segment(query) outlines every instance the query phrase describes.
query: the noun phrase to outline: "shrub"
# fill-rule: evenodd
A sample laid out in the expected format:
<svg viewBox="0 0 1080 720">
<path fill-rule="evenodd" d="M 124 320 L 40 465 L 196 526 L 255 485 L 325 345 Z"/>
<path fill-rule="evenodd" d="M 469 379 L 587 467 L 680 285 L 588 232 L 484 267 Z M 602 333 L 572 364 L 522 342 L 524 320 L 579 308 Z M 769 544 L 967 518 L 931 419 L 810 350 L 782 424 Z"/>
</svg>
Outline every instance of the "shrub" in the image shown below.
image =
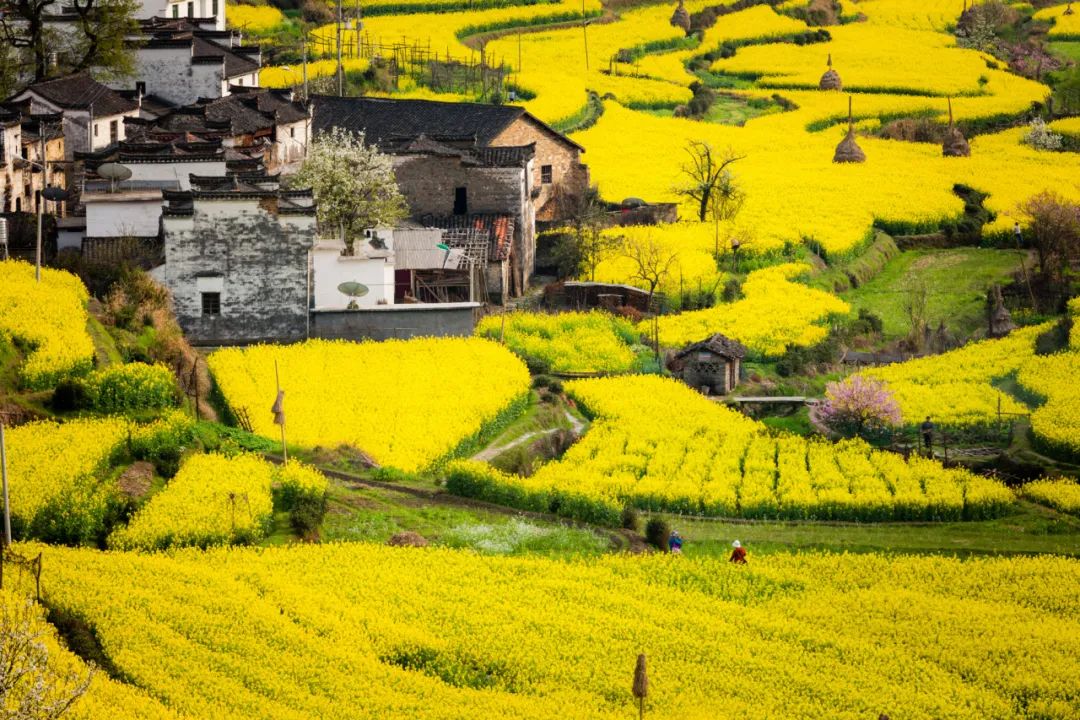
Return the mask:
<svg viewBox="0 0 1080 720">
<path fill-rule="evenodd" d="M 303 536 L 310 536 L 318 531 L 327 509 L 327 491 L 328 483 L 326 477 L 312 467 L 294 461 L 277 471 L 277 480 L 281 503 L 290 513 L 291 522 L 295 530 Z"/>
<path fill-rule="evenodd" d="M 150 365 L 134 363 L 115 366 L 92 373 L 85 382 L 85 400 L 88 406 L 100 413 L 108 414 L 160 409 L 176 405 L 177 393 L 175 381 L 171 371 L 162 364 Z"/>
<path fill-rule="evenodd" d="M 671 529 L 669 523 L 664 519 L 657 517 L 651 517 L 646 525 L 645 537 L 647 542 L 657 548 L 666 551 L 668 548 L 668 543 L 671 533 Z"/>
<path fill-rule="evenodd" d="M 1041 117 L 1036 117 L 1029 123 L 1030 131 L 1024 136 L 1023 141 L 1036 149 L 1050 151 L 1057 151 L 1062 149 L 1063 137 L 1059 134 L 1052 132 L 1048 126 Z"/>
<path fill-rule="evenodd" d="M 623 508 L 621 519 L 621 526 L 625 529 L 635 532 L 639 531 L 641 523 L 640 513 L 632 506 L 628 505 Z"/>
</svg>

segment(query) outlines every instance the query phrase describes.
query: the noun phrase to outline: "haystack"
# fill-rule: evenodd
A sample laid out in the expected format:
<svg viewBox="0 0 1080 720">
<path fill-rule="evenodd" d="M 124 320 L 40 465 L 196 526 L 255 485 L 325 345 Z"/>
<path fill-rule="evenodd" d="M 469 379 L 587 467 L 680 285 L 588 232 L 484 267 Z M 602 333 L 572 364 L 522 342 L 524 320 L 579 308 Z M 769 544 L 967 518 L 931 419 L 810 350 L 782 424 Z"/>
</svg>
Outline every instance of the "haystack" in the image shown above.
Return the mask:
<svg viewBox="0 0 1080 720">
<path fill-rule="evenodd" d="M 1068 16 L 1073 15 L 1074 13 L 1071 2 L 1069 2 L 1063 14 L 1063 15 Z"/>
<path fill-rule="evenodd" d="M 833 163 L 861 163 L 866 161 L 865 154 L 856 142 L 856 137 L 854 129 L 852 109 L 852 101 L 849 96 L 849 128 L 845 137 L 837 147 L 834 154 Z"/>
<path fill-rule="evenodd" d="M 819 89 L 824 90 L 842 90 L 842 82 L 840 76 L 832 66 L 831 53 L 829 53 L 827 61 L 828 70 L 822 76 L 819 82 Z"/>
<path fill-rule="evenodd" d="M 679 0 L 678 5 L 673 14 L 670 20 L 671 25 L 680 28 L 689 33 L 691 26 L 691 22 L 690 15 L 684 4 L 684 0 Z"/>
<path fill-rule="evenodd" d="M 949 124 L 945 134 L 942 151 L 944 157 L 969 157 L 971 153 L 970 147 L 963 134 L 954 124 L 953 115 L 950 97 L 949 102 Z"/>
</svg>

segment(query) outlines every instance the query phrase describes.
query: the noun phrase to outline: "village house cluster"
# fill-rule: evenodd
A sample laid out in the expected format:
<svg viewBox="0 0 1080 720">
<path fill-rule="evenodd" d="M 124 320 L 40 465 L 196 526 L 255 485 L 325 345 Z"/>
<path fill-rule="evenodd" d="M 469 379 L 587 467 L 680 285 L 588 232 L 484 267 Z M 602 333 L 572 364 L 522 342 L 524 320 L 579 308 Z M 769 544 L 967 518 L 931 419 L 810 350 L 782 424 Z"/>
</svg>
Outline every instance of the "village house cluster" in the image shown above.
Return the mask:
<svg viewBox="0 0 1080 720">
<path fill-rule="evenodd" d="M 471 332 L 478 308 L 487 302 L 503 303 L 526 292 L 536 264 L 537 224 L 562 220 L 563 199 L 588 191 L 589 177 L 580 146 L 517 106 L 312 95 L 259 87 L 260 51 L 224 26 L 224 0 L 143 0 L 138 11 L 138 33 L 129 39 L 135 70 L 131 77 L 101 83 L 89 72 L 44 79 L 0 102 L 0 204 L 7 240 L 4 252 L 31 257 L 38 251 L 37 214 L 42 213 L 45 254 L 78 253 L 88 263 L 133 263 L 143 266 L 169 288 L 184 333 L 196 344 L 226 344 L 311 337 L 384 337 Z M 393 227 L 372 227 L 348 247 L 334 230 L 318 227 L 311 190 L 287 189 L 286 177 L 301 167 L 310 144 L 337 127 L 358 134 L 392 159 L 395 179 L 408 207 L 408 217 Z M 78 18 L 58 5 L 48 23 L 59 31 L 76 31 Z"/>
</svg>

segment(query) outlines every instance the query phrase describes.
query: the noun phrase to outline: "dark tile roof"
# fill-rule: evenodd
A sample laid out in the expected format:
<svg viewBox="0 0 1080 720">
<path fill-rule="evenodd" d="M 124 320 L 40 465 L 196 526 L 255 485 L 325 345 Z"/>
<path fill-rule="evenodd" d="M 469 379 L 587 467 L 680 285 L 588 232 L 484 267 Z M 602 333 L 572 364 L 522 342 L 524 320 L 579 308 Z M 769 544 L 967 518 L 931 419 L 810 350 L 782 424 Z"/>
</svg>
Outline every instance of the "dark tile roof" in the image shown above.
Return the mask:
<svg viewBox="0 0 1080 720">
<path fill-rule="evenodd" d="M 688 345 L 675 354 L 675 358 L 681 358 L 694 352 L 707 351 L 728 358 L 745 358 L 748 349 L 740 343 L 721 334 L 715 334 L 707 339 Z"/>
<path fill-rule="evenodd" d="M 217 177 L 190 175 L 191 191 L 163 191 L 163 215 L 189 215 L 194 212 L 194 200 L 232 198 L 259 199 L 272 198 L 276 200 L 276 206 L 278 214 L 314 214 L 316 210 L 313 193 L 310 189 L 289 190 L 281 188 L 279 178 L 261 172 L 237 174 Z"/>
<path fill-rule="evenodd" d="M 565 143 L 581 150 L 581 147 L 528 113 L 521 106 L 447 102 L 427 100 L 313 95 L 312 100 L 314 108 L 313 131 L 316 136 L 337 126 L 353 132 L 364 132 L 368 142 L 378 144 L 389 139 L 424 135 L 434 138 L 443 137 L 474 138 L 477 145 L 486 146 L 515 121 L 523 117 Z"/>
<path fill-rule="evenodd" d="M 291 100 L 288 91 L 252 89 L 215 99 L 203 99 L 191 105 L 175 109 L 148 123 L 146 133 L 152 135 L 167 133 L 186 133 L 208 137 L 223 137 L 257 133 L 270 130 L 277 125 L 298 122 L 307 118 L 307 109 L 303 103 Z"/>
<path fill-rule="evenodd" d="M 43 98 L 50 103 L 64 109 L 90 109 L 98 117 L 123 113 L 137 109 L 138 105 L 134 100 L 124 97 L 119 93 L 98 82 L 85 72 L 51 80 L 47 80 L 33 84 L 26 90 Z"/>
<path fill-rule="evenodd" d="M 239 53 L 224 44 L 210 40 L 201 33 L 193 33 L 192 38 L 192 57 L 196 60 L 219 60 L 223 57 L 226 77 L 236 77 L 258 71 L 260 64 L 249 57 L 247 53 Z"/>
<path fill-rule="evenodd" d="M 421 135 L 414 138 L 398 138 L 380 143 L 379 149 L 389 154 L 400 155 L 417 155 L 441 157 L 455 157 L 460 159 L 463 165 L 490 167 L 524 167 L 535 156 L 535 145 L 507 147 L 477 147 L 471 144 L 449 143 Z"/>
</svg>

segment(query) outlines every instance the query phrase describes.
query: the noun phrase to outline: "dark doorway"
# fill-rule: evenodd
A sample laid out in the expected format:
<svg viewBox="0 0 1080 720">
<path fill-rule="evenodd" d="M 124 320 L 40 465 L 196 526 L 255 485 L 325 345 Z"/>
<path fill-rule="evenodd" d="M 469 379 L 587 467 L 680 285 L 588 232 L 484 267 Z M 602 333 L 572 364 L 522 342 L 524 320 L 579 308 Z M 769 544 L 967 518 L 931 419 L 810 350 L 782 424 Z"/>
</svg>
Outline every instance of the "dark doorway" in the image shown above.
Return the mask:
<svg viewBox="0 0 1080 720">
<path fill-rule="evenodd" d="M 456 187 L 454 191 L 454 196 L 453 215 L 468 215 L 467 187 Z"/>
</svg>

